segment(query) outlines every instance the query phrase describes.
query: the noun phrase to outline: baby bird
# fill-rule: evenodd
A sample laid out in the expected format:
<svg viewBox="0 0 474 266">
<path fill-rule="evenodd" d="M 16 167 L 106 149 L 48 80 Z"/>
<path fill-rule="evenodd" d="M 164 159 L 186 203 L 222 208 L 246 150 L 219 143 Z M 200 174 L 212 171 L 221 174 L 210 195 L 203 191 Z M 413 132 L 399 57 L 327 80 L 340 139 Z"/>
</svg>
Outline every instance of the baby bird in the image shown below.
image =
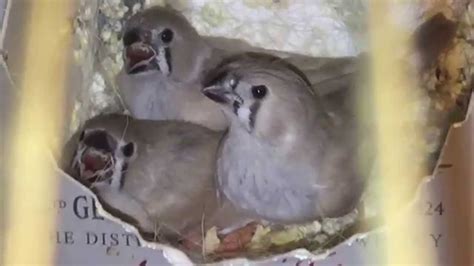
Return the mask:
<svg viewBox="0 0 474 266">
<path fill-rule="evenodd" d="M 187 122 L 138 120 L 125 115 L 112 114 L 98 116 L 89 120 L 66 144 L 61 161 L 62 168 L 70 175 L 86 186 L 93 190 L 106 210 L 126 222 L 136 225 L 146 239 L 163 241 L 178 245 L 191 255 L 201 254 L 203 234 L 214 225 L 223 239 L 223 247 L 239 245 L 243 242 L 239 228 L 243 226 L 247 230 L 256 226 L 250 222 L 260 221 L 260 217 L 254 216 L 237 208 L 218 192 L 215 177 L 217 148 L 223 134 Z"/>
<path fill-rule="evenodd" d="M 183 120 L 199 124 L 214 130 L 223 130 L 228 127 L 227 120 L 217 104 L 200 94 L 202 80 L 205 75 L 227 56 L 244 52 L 259 52 L 286 58 L 289 62 L 299 67 L 306 75 L 312 85 L 331 80 L 326 86 L 317 86 L 324 89 L 319 93 L 324 94 L 340 87 L 341 79 L 357 70 L 358 59 L 354 57 L 340 58 L 315 58 L 293 54 L 255 48 L 242 41 L 200 36 L 183 15 L 169 8 L 153 7 L 133 15 L 126 24 L 123 35 L 124 53 L 124 67 L 117 77 L 117 82 L 121 96 L 126 106 L 134 117 L 141 119 L 164 120 Z"/>
<path fill-rule="evenodd" d="M 217 148 L 222 135 L 203 127 L 185 122 L 137 120 L 125 115 L 113 114 L 99 116 L 89 120 L 67 143 L 63 157 L 63 169 L 84 184 L 92 188 L 108 211 L 118 212 L 135 222 L 142 233 L 157 233 L 166 237 L 184 235 L 188 232 L 201 231 L 203 217 L 208 217 L 216 210 L 217 196 L 214 177 Z"/>
<path fill-rule="evenodd" d="M 308 222 L 321 217 L 335 217 L 343 215 L 353 210 L 359 201 L 365 185 L 363 175 L 359 174 L 356 165 L 358 144 L 356 138 L 356 127 L 350 116 L 330 115 L 320 98 L 312 89 L 306 78 L 292 66 L 283 61 L 267 60 L 245 56 L 238 56 L 226 60 L 209 75 L 204 82 L 202 92 L 210 99 L 219 104 L 229 122 L 230 127 L 221 145 L 217 164 L 218 182 L 221 191 L 236 206 L 260 216 L 271 222 L 288 224 Z"/>
<path fill-rule="evenodd" d="M 123 37 L 125 66 L 117 78 L 117 82 L 121 96 L 132 115 L 139 119 L 166 120 L 178 120 L 187 121 L 202 125 L 214 130 L 222 130 L 227 128 L 227 123 L 217 105 L 203 96 L 200 92 L 200 76 L 211 55 L 212 51 L 182 16 L 171 10 L 159 7 L 155 7 L 139 13 L 129 19 L 126 25 Z"/>
</svg>

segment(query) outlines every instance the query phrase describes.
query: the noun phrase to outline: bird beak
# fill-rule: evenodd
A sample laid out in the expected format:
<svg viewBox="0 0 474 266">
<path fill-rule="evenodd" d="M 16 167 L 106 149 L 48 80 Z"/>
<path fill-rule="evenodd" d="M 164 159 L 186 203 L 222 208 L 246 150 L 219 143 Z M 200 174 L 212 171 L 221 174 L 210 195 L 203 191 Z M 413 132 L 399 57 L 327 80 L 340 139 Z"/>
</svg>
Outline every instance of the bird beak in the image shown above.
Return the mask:
<svg viewBox="0 0 474 266">
<path fill-rule="evenodd" d="M 202 89 L 202 93 L 207 97 L 213 101 L 219 103 L 225 104 L 228 103 L 232 103 L 236 101 L 240 104 L 243 102 L 240 96 L 234 92 L 231 88 L 226 88 L 226 86 L 220 85 L 212 85 Z"/>
<path fill-rule="evenodd" d="M 134 74 L 142 72 L 149 70 L 158 68 L 158 65 L 156 61 L 156 58 L 158 54 L 154 48 L 151 45 L 141 41 L 139 41 L 125 47 L 124 54 L 125 68 L 128 74 Z"/>
<path fill-rule="evenodd" d="M 102 152 L 97 152 L 85 151 L 82 155 L 80 159 L 80 163 L 82 172 L 82 177 L 87 181 L 91 179 L 96 177 L 97 173 L 110 167 L 112 160 L 110 155 L 101 153 Z"/>
</svg>

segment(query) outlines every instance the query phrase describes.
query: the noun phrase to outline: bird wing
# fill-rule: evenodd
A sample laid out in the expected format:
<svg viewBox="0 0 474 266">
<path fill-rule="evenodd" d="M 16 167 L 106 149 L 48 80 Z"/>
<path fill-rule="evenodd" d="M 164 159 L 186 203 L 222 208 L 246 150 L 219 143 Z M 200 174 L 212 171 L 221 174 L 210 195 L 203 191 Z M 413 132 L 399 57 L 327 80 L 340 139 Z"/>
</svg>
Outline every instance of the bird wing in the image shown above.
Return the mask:
<svg viewBox="0 0 474 266">
<path fill-rule="evenodd" d="M 209 45 L 219 50 L 219 55 L 223 57 L 244 52 L 250 52 L 261 53 L 276 56 L 284 59 L 298 68 L 308 79 L 313 88 L 318 91 L 318 94 L 323 95 L 330 93 L 334 91 L 347 88 L 346 83 L 352 81 L 353 77 L 360 68 L 361 56 L 353 57 L 341 57 L 337 58 L 325 57 L 314 57 L 306 55 L 261 48 L 255 47 L 242 40 L 232 39 L 221 37 L 212 37 L 208 36 L 204 38 Z M 324 82 L 325 86 L 319 86 Z"/>
</svg>

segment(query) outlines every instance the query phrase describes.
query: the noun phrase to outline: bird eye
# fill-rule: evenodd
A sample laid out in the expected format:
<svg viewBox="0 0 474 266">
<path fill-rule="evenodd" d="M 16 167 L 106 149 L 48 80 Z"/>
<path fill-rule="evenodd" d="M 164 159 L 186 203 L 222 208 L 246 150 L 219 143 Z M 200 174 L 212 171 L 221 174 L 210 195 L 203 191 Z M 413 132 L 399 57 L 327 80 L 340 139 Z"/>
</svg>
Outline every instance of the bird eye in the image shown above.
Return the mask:
<svg viewBox="0 0 474 266">
<path fill-rule="evenodd" d="M 257 99 L 261 99 L 266 96 L 267 92 L 267 87 L 263 85 L 257 85 L 259 86 L 254 86 L 251 88 L 253 97 Z"/>
<path fill-rule="evenodd" d="M 174 34 L 172 30 L 168 29 L 166 29 L 162 31 L 161 35 L 161 39 L 164 43 L 168 43 L 172 41 L 173 37 Z"/>
<path fill-rule="evenodd" d="M 131 157 L 135 152 L 135 146 L 133 142 L 129 142 L 129 143 L 122 147 L 122 151 L 123 155 L 127 157 Z"/>
</svg>

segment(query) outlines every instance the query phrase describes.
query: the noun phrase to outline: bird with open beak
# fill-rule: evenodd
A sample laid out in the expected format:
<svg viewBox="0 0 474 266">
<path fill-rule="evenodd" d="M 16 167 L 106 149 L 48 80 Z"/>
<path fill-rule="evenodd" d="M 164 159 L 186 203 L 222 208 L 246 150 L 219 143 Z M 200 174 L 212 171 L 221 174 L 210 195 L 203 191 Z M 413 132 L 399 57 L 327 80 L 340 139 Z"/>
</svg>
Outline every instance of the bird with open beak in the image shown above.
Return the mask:
<svg viewBox="0 0 474 266">
<path fill-rule="evenodd" d="M 116 114 L 96 116 L 87 121 L 67 142 L 62 155 L 61 166 L 66 172 L 94 192 L 106 210 L 125 221 L 135 225 L 146 239 L 163 241 L 182 246 L 189 251 L 202 250 L 203 233 L 215 226 L 219 231 L 219 235 L 225 242 L 226 248 L 230 245 L 237 246 L 241 242 L 239 228 L 251 224 L 246 229 L 256 230 L 253 221 L 259 221 L 260 217 L 249 215 L 234 207 L 224 196 L 220 195 L 215 185 L 215 166 L 218 147 L 223 134 L 198 125 L 180 121 L 164 121 L 138 120 L 126 115 Z"/>
</svg>

